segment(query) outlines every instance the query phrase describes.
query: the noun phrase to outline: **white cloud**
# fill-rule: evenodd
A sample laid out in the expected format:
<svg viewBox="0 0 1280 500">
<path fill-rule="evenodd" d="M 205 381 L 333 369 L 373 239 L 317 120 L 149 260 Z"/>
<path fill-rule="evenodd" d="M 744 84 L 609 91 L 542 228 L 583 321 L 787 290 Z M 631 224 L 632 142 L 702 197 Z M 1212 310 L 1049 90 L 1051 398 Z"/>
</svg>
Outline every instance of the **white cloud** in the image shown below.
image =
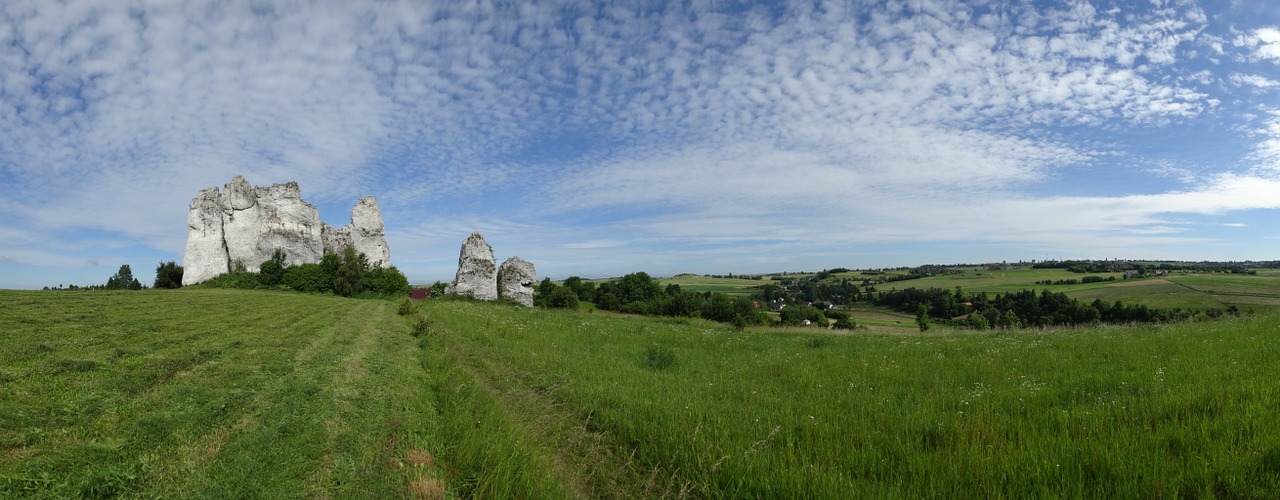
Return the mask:
<svg viewBox="0 0 1280 500">
<path fill-rule="evenodd" d="M 1246 39 L 1246 44 L 1255 48 L 1255 53 L 1257 57 L 1278 61 L 1280 61 L 1280 29 L 1267 27 L 1256 30 Z"/>
<path fill-rule="evenodd" d="M 1257 97 L 1221 95 L 1223 83 L 1265 90 L 1277 85 L 1265 68 L 1187 69 L 1196 49 L 1223 56 L 1229 43 L 1265 62 L 1280 61 L 1280 31 L 1266 27 L 1235 36 L 1206 32 L 1210 17 L 1192 2 L 1165 2 L 1141 9 L 1100 9 L 1085 1 L 1049 7 L 1020 3 L 958 2 L 616 5 L 589 8 L 574 2 L 436 4 L 425 2 L 120 2 L 16 0 L 0 6 L 0 161 L 13 230 L 99 231 L 170 252 L 181 251 L 186 204 L 197 190 L 243 174 L 256 184 L 298 180 L 308 201 L 345 208 L 364 193 L 378 195 L 396 239 L 396 254 L 450 266 L 452 248 L 474 228 L 528 239 L 552 262 L 584 261 L 603 270 L 611 253 L 639 259 L 679 240 L 703 246 L 668 251 L 695 256 L 707 246 L 753 241 L 753 249 L 717 250 L 764 262 L 814 239 L 835 245 L 926 238 L 1045 242 L 1083 232 L 1165 239 L 1185 236 L 1166 213 L 1215 213 L 1263 205 L 1239 180 L 1268 184 L 1280 159 L 1280 134 L 1270 122 L 1250 160 L 1262 165 L 1247 174 L 1182 176 L 1188 191 L 1107 198 L 1052 198 L 1023 193 L 1133 148 L 1107 138 L 1107 131 L 1183 125 L 1233 112 Z M 1161 164 L 1162 173 L 1187 172 L 1178 165 Z"/>
<path fill-rule="evenodd" d="M 1274 80 L 1261 75 L 1251 74 L 1248 75 L 1236 73 L 1231 75 L 1230 82 L 1234 85 L 1255 87 L 1259 89 L 1268 89 L 1273 87 L 1280 86 L 1280 81 Z"/>
</svg>

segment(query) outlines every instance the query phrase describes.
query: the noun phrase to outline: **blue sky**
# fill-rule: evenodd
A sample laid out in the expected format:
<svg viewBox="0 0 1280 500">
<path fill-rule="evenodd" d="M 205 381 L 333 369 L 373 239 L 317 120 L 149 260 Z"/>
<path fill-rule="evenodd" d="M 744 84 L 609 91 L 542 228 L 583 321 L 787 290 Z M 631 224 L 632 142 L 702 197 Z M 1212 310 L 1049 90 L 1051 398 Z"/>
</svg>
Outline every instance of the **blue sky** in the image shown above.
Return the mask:
<svg viewBox="0 0 1280 500">
<path fill-rule="evenodd" d="M 126 262 L 148 283 L 158 261 L 182 260 L 188 204 L 198 191 L 243 175 L 256 185 L 296 181 L 327 223 L 344 225 L 357 198 L 374 194 L 383 210 L 393 262 L 416 284 L 452 279 L 460 244 L 471 231 L 482 231 L 500 260 L 515 255 L 534 262 L 541 276 L 755 272 L 1055 258 L 1127 258 L 1267 260 L 1280 258 L 1280 6 L 1267 1 L 1009 2 L 982 1 L 820 2 L 362 2 L 8 0 L 0 4 L 0 288 L 102 283 Z"/>
</svg>

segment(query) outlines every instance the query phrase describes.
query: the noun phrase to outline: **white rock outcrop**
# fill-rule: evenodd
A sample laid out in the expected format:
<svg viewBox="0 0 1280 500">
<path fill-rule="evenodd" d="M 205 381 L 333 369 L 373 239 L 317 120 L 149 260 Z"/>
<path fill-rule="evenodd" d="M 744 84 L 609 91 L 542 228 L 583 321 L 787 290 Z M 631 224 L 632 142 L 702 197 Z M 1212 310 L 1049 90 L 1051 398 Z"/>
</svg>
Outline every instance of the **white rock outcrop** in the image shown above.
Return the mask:
<svg viewBox="0 0 1280 500">
<path fill-rule="evenodd" d="M 344 250 L 346 245 L 351 245 L 357 253 L 365 254 L 371 265 L 378 267 L 390 267 L 390 251 L 385 239 L 385 228 L 380 210 L 373 196 L 368 196 L 359 200 L 352 211 L 351 222 L 342 228 L 334 228 L 326 224 L 322 231 L 323 246 L 327 250 L 335 253 Z"/>
<path fill-rule="evenodd" d="M 536 270 L 533 264 L 518 257 L 512 257 L 503 262 L 498 271 L 499 291 L 500 297 L 512 300 L 527 307 L 533 307 L 534 287 L 536 283 Z"/>
<path fill-rule="evenodd" d="M 239 262 L 246 270 L 256 272 L 260 264 L 269 259 L 277 248 L 285 251 L 287 264 L 318 263 L 326 252 L 341 252 L 348 243 L 359 252 L 365 253 L 372 265 L 385 268 L 391 265 L 381 214 L 373 197 L 362 198 L 353 210 L 351 223 L 337 230 L 321 222 L 316 207 L 302 200 L 299 187 L 295 182 L 255 188 L 243 176 L 236 176 L 220 191 L 216 186 L 201 190 L 191 202 L 188 217 L 189 236 L 183 259 L 183 285 L 198 283 L 234 270 Z"/>
<path fill-rule="evenodd" d="M 474 232 L 463 242 L 460 252 L 455 280 L 446 289 L 446 293 L 450 294 L 467 295 L 480 300 L 496 300 L 498 296 L 497 291 L 497 268 L 492 249 L 479 232 Z"/>
</svg>

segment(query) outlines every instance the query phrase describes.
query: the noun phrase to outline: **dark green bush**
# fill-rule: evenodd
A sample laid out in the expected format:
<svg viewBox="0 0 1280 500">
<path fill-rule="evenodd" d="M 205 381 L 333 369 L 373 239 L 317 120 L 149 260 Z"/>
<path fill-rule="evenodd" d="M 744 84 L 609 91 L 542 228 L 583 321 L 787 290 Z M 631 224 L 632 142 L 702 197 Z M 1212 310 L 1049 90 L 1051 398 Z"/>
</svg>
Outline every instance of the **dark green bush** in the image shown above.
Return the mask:
<svg viewBox="0 0 1280 500">
<path fill-rule="evenodd" d="M 271 258 L 265 261 L 260 264 L 258 276 L 261 283 L 267 287 L 273 287 L 282 283 L 287 266 L 285 253 L 281 248 L 275 249 Z"/>
<path fill-rule="evenodd" d="M 396 268 L 392 266 L 387 268 L 372 268 L 364 273 L 362 287 L 365 292 L 377 295 L 392 296 L 401 296 L 410 294 L 410 286 L 406 277 Z"/>
<path fill-rule="evenodd" d="M 398 309 L 398 314 L 404 316 L 413 314 L 417 312 L 417 308 L 413 300 L 409 298 L 405 298 L 401 303 Z"/>
<path fill-rule="evenodd" d="M 651 345 L 646 349 L 645 356 L 642 362 L 642 367 L 654 370 L 664 370 L 674 366 L 676 359 L 675 353 L 670 347 L 655 345 Z"/>
<path fill-rule="evenodd" d="M 207 286 L 217 288 L 250 289 L 255 289 L 262 288 L 257 273 L 247 272 L 234 272 L 220 275 L 201 283 Z"/>
<path fill-rule="evenodd" d="M 420 337 L 431 334 L 432 321 L 424 315 L 418 315 L 414 325 L 412 335 L 415 337 Z"/>
<path fill-rule="evenodd" d="M 554 288 L 546 300 L 546 307 L 552 308 L 569 309 L 576 310 L 579 306 L 579 299 L 577 295 L 572 289 L 563 286 Z"/>
<path fill-rule="evenodd" d="M 827 319 L 820 310 L 811 306 L 802 306 L 788 305 L 779 312 L 782 324 L 787 325 L 798 325 L 802 324 L 804 320 L 809 320 L 813 325 L 822 326 L 827 326 Z"/>
<path fill-rule="evenodd" d="M 317 293 L 328 293 L 332 292 L 333 279 L 320 264 L 309 263 L 290 266 L 284 270 L 283 283 L 291 289 L 302 292 Z"/>
</svg>

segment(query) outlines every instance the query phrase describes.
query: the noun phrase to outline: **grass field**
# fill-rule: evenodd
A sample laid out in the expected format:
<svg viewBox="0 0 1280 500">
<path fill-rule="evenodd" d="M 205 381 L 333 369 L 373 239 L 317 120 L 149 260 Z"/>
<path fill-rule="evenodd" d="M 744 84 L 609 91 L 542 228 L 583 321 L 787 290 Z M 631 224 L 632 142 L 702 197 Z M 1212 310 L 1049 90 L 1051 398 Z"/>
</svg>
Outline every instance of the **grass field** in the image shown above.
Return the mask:
<svg viewBox="0 0 1280 500">
<path fill-rule="evenodd" d="M 1067 285 L 1039 285 L 1036 281 L 1080 279 L 1087 275 L 1070 272 L 1064 269 L 1036 269 L 1028 267 L 1015 267 L 999 270 L 990 270 L 980 267 L 965 267 L 960 274 L 945 274 L 916 279 L 876 284 L 876 288 L 883 291 L 933 287 L 951 289 L 959 286 L 967 293 L 985 292 L 991 294 L 1046 289 L 1086 301 L 1098 299 L 1165 309 L 1225 309 L 1233 304 L 1243 311 L 1253 310 L 1258 313 L 1280 312 L 1280 270 L 1268 269 L 1258 270 L 1258 275 L 1214 273 L 1173 273 L 1166 277 L 1125 280 L 1122 273 L 1094 273 L 1089 275 L 1105 278 L 1114 277 L 1116 281 Z M 659 280 L 662 284 L 675 283 L 687 290 L 710 291 L 735 295 L 748 295 L 759 292 L 759 286 L 777 281 L 730 278 L 716 278 L 694 275 L 680 275 Z M 837 274 L 827 281 L 847 279 L 859 284 L 865 279 L 873 282 L 884 275 L 852 271 Z M 871 325 L 878 324 L 868 315 L 864 315 Z"/>
<path fill-rule="evenodd" d="M 590 496 L 610 496 L 618 490 L 725 497 L 882 497 L 970 496 L 989 497 L 1097 496 L 1264 496 L 1280 487 L 1280 431 L 1269 423 L 1278 416 L 1275 355 L 1280 344 L 1280 319 L 1145 328 L 915 336 L 788 334 L 759 331 L 736 332 L 702 321 L 646 320 L 544 311 L 497 311 L 488 305 L 433 303 L 423 306 L 441 328 L 433 344 L 452 351 L 505 401 L 511 401 L 539 431 L 533 439 L 581 474 Z"/>
<path fill-rule="evenodd" d="M 753 288 L 771 282 L 767 280 L 758 280 L 735 278 L 713 278 L 690 274 L 683 274 L 668 278 L 658 278 L 662 287 L 671 284 L 677 284 L 684 290 L 700 292 L 708 291 L 730 295 L 749 295 L 754 292 Z"/>
<path fill-rule="evenodd" d="M 468 442 L 457 429 L 487 416 L 477 392 L 442 390 L 454 376 L 450 363 L 436 364 L 409 334 L 409 324 L 389 302 L 282 293 L 223 290 L 181 290 L 134 292 L 0 292 L 0 480 L 0 497 L 71 498 L 141 497 L 170 498 L 402 497 L 414 491 L 456 491 L 539 491 L 539 484 L 521 475 L 538 471 L 524 464 L 516 474 L 499 464 L 521 455 L 517 447 L 494 437 Z"/>
<path fill-rule="evenodd" d="M 1242 311 L 1268 312 L 1280 311 L 1280 270 L 1263 270 L 1257 275 L 1214 273 L 1173 273 L 1166 277 L 1126 280 L 1118 273 L 1097 273 L 1101 277 L 1115 276 L 1118 280 L 1110 282 L 1069 285 L 1035 285 L 1038 280 L 1080 279 L 1083 275 L 1060 269 L 1037 269 L 1023 268 L 1003 271 L 966 270 L 964 274 L 939 276 L 922 279 L 885 284 L 884 288 L 927 287 L 931 286 L 948 287 L 961 286 L 968 292 L 1006 293 L 1027 289 L 1047 289 L 1083 300 L 1102 299 L 1106 301 L 1119 300 L 1127 304 L 1140 304 L 1155 308 L 1223 309 L 1235 304 Z"/>
<path fill-rule="evenodd" d="M 1263 270 L 1256 276 L 1224 274 L 1200 274 L 1176 275 L 1169 280 L 1205 295 L 1210 296 L 1224 304 L 1235 305 L 1242 310 L 1280 310 L 1280 270 Z"/>
<path fill-rule="evenodd" d="M 976 333 L 933 330 L 927 335 L 863 333 L 836 335 L 763 329 L 740 331 L 699 320 L 641 318 L 447 300 L 423 301 L 410 316 L 396 315 L 399 303 L 256 291 L 180 290 L 132 292 L 0 292 L 0 497 L 422 497 L 806 497 L 1267 497 L 1280 490 L 1280 388 L 1280 315 L 1153 327 Z M 416 339 L 411 326 L 420 315 L 424 326 Z"/>
</svg>

